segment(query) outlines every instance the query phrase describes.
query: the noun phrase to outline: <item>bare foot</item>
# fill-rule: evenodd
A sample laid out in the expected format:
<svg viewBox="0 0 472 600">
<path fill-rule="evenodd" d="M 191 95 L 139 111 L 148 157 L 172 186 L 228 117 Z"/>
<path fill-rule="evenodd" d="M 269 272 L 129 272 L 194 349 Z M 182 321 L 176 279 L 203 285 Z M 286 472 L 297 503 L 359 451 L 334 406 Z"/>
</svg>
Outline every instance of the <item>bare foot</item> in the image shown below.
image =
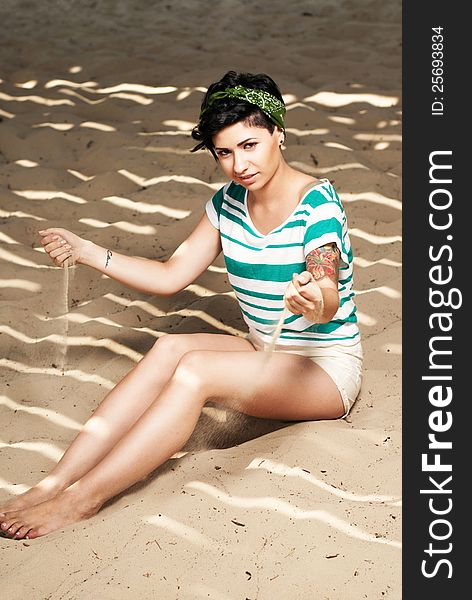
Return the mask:
<svg viewBox="0 0 472 600">
<path fill-rule="evenodd" d="M 41 503 L 51 499 L 64 489 L 64 486 L 59 485 L 55 480 L 51 481 L 46 478 L 26 492 L 17 496 L 5 504 L 0 507 L 0 519 L 5 513 L 9 512 L 18 511 Z"/>
<path fill-rule="evenodd" d="M 99 510 L 100 506 L 85 502 L 69 490 L 60 493 L 51 499 L 36 505 L 16 511 L 6 512 L 0 519 L 0 526 L 1 532 L 14 539 L 21 539 L 25 538 L 32 539 L 48 534 L 67 525 L 83 520 L 92 516 Z"/>
</svg>

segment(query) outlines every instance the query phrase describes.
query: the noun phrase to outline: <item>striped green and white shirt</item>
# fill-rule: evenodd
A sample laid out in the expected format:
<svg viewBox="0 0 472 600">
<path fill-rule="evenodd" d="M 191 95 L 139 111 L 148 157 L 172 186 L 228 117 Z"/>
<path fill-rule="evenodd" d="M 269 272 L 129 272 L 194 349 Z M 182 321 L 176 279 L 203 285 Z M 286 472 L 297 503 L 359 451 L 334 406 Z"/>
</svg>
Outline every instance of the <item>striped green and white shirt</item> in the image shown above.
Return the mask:
<svg viewBox="0 0 472 600">
<path fill-rule="evenodd" d="M 359 341 L 359 332 L 353 295 L 353 258 L 344 209 L 334 188 L 327 179 L 323 179 L 306 192 L 293 212 L 284 223 L 265 235 L 258 232 L 251 219 L 247 205 L 247 190 L 242 186 L 231 181 L 219 190 L 206 204 L 206 212 L 212 224 L 219 230 L 229 281 L 235 292 L 242 314 L 251 334 L 264 343 L 269 343 L 284 308 L 283 298 L 293 274 L 306 270 L 306 257 L 312 250 L 331 242 L 336 243 L 341 255 L 338 289 L 341 305 L 331 321 L 325 324 L 315 324 L 302 316 L 288 313 L 278 341 L 279 345 L 294 345 L 324 347 L 336 344 L 351 346 Z"/>
</svg>

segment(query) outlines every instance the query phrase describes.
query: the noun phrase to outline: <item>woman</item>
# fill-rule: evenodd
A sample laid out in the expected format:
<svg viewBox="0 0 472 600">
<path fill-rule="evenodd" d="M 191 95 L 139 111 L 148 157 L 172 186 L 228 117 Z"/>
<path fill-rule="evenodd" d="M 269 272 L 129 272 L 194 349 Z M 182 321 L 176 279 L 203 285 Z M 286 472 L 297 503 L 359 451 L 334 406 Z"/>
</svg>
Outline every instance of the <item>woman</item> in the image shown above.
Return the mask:
<svg viewBox="0 0 472 600">
<path fill-rule="evenodd" d="M 362 356 L 352 291 L 352 256 L 344 211 L 333 186 L 326 180 L 318 180 L 290 167 L 280 151 L 285 137 L 285 108 L 279 88 L 269 76 L 230 72 L 210 86 L 204 98 L 199 122 L 191 134 L 199 143 L 193 150 L 208 148 L 230 181 L 207 202 L 206 211 L 192 233 L 165 262 L 126 256 L 97 245 L 61 228 L 40 231 L 42 245 L 57 267 L 77 262 L 94 268 L 127 285 L 147 293 L 170 296 L 183 289 L 205 271 L 223 250 L 230 280 L 249 330 L 247 338 L 205 333 L 164 335 L 103 401 L 53 470 L 44 480 L 0 510 L 1 532 L 15 539 L 38 537 L 95 514 L 106 501 L 144 478 L 186 444 L 194 429 L 204 405 L 209 399 L 252 416 L 286 420 L 334 419 L 347 415 L 360 388 Z M 273 353 L 260 351 L 268 348 L 282 312 L 285 318 Z"/>
</svg>

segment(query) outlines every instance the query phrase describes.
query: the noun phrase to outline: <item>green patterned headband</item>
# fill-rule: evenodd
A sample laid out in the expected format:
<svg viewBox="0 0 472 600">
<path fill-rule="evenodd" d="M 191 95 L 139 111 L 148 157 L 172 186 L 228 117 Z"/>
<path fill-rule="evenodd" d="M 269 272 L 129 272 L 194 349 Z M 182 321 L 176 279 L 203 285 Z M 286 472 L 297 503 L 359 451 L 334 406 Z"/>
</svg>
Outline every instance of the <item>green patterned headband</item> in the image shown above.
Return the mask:
<svg viewBox="0 0 472 600">
<path fill-rule="evenodd" d="M 213 93 L 209 98 L 206 106 L 201 112 L 200 117 L 211 107 L 215 100 L 226 98 L 239 98 L 257 106 L 263 112 L 277 125 L 285 131 L 284 117 L 286 110 L 284 103 L 271 94 L 263 90 L 250 88 L 246 88 L 238 84 L 237 86 Z"/>
</svg>

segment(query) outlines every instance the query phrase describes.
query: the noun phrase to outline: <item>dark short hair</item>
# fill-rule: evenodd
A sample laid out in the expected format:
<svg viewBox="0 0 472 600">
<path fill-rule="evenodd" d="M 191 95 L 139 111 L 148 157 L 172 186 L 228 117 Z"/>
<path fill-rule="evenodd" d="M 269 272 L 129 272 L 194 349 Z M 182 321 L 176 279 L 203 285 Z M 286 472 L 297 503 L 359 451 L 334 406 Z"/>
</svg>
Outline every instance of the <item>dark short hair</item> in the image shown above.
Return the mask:
<svg viewBox="0 0 472 600">
<path fill-rule="evenodd" d="M 218 160 L 212 139 L 214 135 L 223 128 L 243 120 L 250 125 L 266 129 L 272 134 L 276 125 L 269 117 L 256 106 L 238 98 L 222 98 L 212 103 L 210 107 L 200 116 L 198 124 L 194 127 L 191 134 L 192 138 L 199 142 L 190 152 L 206 148 L 211 152 L 214 158 Z M 281 91 L 272 78 L 265 74 L 238 73 L 234 71 L 228 71 L 220 80 L 210 85 L 203 99 L 201 106 L 202 111 L 207 108 L 210 96 L 215 92 L 239 85 L 247 88 L 265 90 L 283 102 Z"/>
</svg>

